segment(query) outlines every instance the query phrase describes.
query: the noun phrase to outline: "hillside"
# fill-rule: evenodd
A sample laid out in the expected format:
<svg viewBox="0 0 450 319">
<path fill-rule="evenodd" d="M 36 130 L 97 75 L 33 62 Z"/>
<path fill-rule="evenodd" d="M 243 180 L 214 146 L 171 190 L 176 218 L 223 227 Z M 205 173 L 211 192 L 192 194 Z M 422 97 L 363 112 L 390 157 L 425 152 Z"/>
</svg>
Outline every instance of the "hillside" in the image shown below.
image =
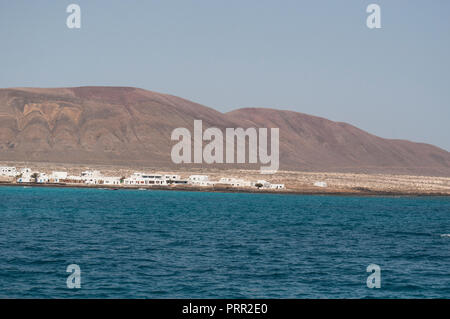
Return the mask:
<svg viewBox="0 0 450 319">
<path fill-rule="evenodd" d="M 155 167 L 177 167 L 171 162 L 170 151 L 175 142 L 170 140 L 172 129 L 184 126 L 193 132 L 193 120 L 203 120 L 203 127 L 233 128 L 240 127 L 278 127 L 280 131 L 280 169 L 290 170 L 341 172 L 388 173 L 450 176 L 450 153 L 431 145 L 400 140 L 384 139 L 370 134 L 351 125 L 291 111 L 251 108 L 241 109 L 224 114 L 209 108 L 178 97 L 127 87 L 82 87 L 76 88 L 41 89 L 36 88 L 0 89 L 0 161 L 40 162 L 98 164 Z M 223 165 L 218 168 L 236 168 L 238 165 Z M 238 166 L 244 168 L 256 168 L 247 164 Z"/>
</svg>

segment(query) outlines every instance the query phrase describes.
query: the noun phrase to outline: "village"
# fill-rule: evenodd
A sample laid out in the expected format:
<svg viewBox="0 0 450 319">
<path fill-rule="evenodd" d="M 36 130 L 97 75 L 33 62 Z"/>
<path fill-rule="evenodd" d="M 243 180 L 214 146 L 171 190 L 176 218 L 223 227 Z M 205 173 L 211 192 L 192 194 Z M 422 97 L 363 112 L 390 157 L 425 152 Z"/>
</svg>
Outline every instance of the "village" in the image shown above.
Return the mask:
<svg viewBox="0 0 450 319">
<path fill-rule="evenodd" d="M 163 174 L 135 172 L 130 176 L 104 176 L 99 170 L 88 170 L 84 171 L 79 175 L 70 175 L 64 171 L 53 171 L 50 173 L 35 171 L 29 168 L 18 168 L 10 166 L 6 167 L 0 167 L 0 177 L 3 177 L 4 182 L 23 184 L 29 184 L 33 183 L 38 184 L 71 185 L 84 185 L 89 186 L 101 185 L 115 187 L 139 187 L 162 186 L 174 186 L 181 185 L 199 187 L 218 187 L 249 188 L 272 190 L 281 190 L 285 189 L 285 184 L 273 184 L 264 180 L 249 181 L 247 180 L 227 177 L 223 177 L 217 180 L 210 180 L 208 175 L 191 175 L 186 178 L 173 174 Z"/>
</svg>

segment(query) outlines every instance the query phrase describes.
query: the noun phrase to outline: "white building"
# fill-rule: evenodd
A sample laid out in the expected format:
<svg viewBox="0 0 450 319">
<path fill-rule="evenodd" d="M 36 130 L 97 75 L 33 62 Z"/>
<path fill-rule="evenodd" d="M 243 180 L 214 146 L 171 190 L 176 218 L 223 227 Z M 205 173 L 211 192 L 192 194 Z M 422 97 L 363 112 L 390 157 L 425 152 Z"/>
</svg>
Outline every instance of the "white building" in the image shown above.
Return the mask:
<svg viewBox="0 0 450 319">
<path fill-rule="evenodd" d="M 327 187 L 327 183 L 326 182 L 318 181 L 314 183 L 314 186 L 319 187 Z"/>
<path fill-rule="evenodd" d="M 206 175 L 190 175 L 188 179 L 188 183 L 192 185 L 203 186 L 211 186 L 211 182 L 209 182 L 209 177 Z"/>
<path fill-rule="evenodd" d="M 163 175 L 157 174 L 143 174 L 142 177 L 143 181 L 144 179 L 144 184 L 149 185 L 167 185 L 167 181 L 164 177 Z"/>
<path fill-rule="evenodd" d="M 69 183 L 80 183 L 84 182 L 84 179 L 80 176 L 76 176 L 70 175 L 72 176 L 67 176 L 67 178 L 65 179 L 67 179 Z"/>
<path fill-rule="evenodd" d="M 271 184 L 270 187 L 272 189 L 284 189 L 285 187 L 285 185 L 283 184 Z"/>
<path fill-rule="evenodd" d="M 192 181 L 198 181 L 196 182 L 203 181 L 208 181 L 209 179 L 210 178 L 206 175 L 191 175 L 190 177 L 189 175 L 189 180 Z"/>
<path fill-rule="evenodd" d="M 181 179 L 182 178 L 178 175 L 164 175 L 163 178 L 167 181 L 177 181 Z"/>
<path fill-rule="evenodd" d="M 38 184 L 39 183 L 47 183 L 49 182 L 49 178 L 46 173 L 39 173 L 39 174 L 36 180 Z"/>
<path fill-rule="evenodd" d="M 143 181 L 142 177 L 142 173 L 135 172 L 135 173 L 130 176 L 130 177 L 125 179 L 124 182 L 125 185 L 136 185 L 141 184 L 142 180 Z"/>
<path fill-rule="evenodd" d="M 29 183 L 34 182 L 34 179 L 31 178 L 31 174 L 22 174 L 22 176 L 17 179 L 17 182 L 20 183 Z"/>
<path fill-rule="evenodd" d="M 21 170 L 20 168 L 20 173 L 23 174 L 32 174 L 32 170 L 29 168 L 22 168 Z"/>
<path fill-rule="evenodd" d="M 63 172 L 53 171 L 49 178 L 51 182 L 58 183 L 62 180 L 66 180 L 68 176 L 68 174 L 67 172 Z"/>
<path fill-rule="evenodd" d="M 228 178 L 221 178 L 218 183 L 223 184 L 230 185 L 233 187 L 250 187 L 255 185 L 255 183 L 250 181 L 242 180 L 244 179 Z"/>
<path fill-rule="evenodd" d="M 16 168 L 16 167 L 0 167 L 0 175 L 3 176 L 14 177 L 20 174 L 18 172 Z"/>
<path fill-rule="evenodd" d="M 133 185 L 138 184 L 142 176 L 142 173 L 135 172 L 128 178 L 124 179 L 124 184 L 127 185 Z"/>
<path fill-rule="evenodd" d="M 27 170 L 23 170 L 24 172 L 19 174 L 19 176 L 16 181 L 19 183 L 35 183 L 33 182 L 43 183 L 48 182 L 48 178 L 45 173 L 34 172 L 29 169 L 25 169 Z M 34 176 L 36 173 L 36 179 Z"/>
<path fill-rule="evenodd" d="M 119 177 L 103 177 L 102 180 L 103 180 L 103 184 L 108 185 L 120 185 L 121 181 L 121 178 Z"/>
<path fill-rule="evenodd" d="M 167 180 L 165 177 L 166 175 L 155 174 L 151 174 L 141 173 L 136 172 L 128 178 L 124 180 L 124 184 L 127 185 L 167 185 Z"/>
<path fill-rule="evenodd" d="M 102 177 L 90 177 L 92 178 L 83 179 L 83 180 L 85 184 L 94 185 L 100 184 L 100 182 L 102 179 Z"/>
<path fill-rule="evenodd" d="M 81 178 L 84 182 L 84 183 L 93 185 L 100 184 L 100 180 L 102 180 L 102 176 L 100 172 L 101 171 L 94 170 L 92 171 L 85 171 L 81 173 Z"/>
<path fill-rule="evenodd" d="M 164 179 L 166 184 L 170 185 L 175 184 L 179 185 L 180 184 L 187 184 L 188 182 L 188 180 L 183 180 L 180 175 L 164 175 L 163 178 Z"/>
<path fill-rule="evenodd" d="M 88 179 L 101 177 L 101 175 L 100 171 L 94 170 L 92 171 L 85 171 L 81 173 L 81 177 L 85 179 Z"/>
</svg>

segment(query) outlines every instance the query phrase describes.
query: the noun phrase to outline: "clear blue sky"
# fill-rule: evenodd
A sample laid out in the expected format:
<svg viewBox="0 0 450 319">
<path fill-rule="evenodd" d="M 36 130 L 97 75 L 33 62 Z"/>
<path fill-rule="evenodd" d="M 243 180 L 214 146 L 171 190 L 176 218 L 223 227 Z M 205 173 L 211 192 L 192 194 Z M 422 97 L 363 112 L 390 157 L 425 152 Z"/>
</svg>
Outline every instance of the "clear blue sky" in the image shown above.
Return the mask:
<svg viewBox="0 0 450 319">
<path fill-rule="evenodd" d="M 294 110 L 350 123 L 379 136 L 432 143 L 450 151 L 450 0 L 347 1 L 255 0 L 192 0 L 106 1 L 94 0 L 50 1 L 0 0 L 0 87 L 57 87 L 95 85 L 134 86 L 184 97 L 224 112 L 241 107 L 267 107 Z M 72 31 L 66 27 L 66 6 L 72 3 L 80 4 L 82 11 L 82 29 Z M 381 6 L 382 29 L 371 30 L 366 27 L 366 6 L 374 2 Z"/>
</svg>

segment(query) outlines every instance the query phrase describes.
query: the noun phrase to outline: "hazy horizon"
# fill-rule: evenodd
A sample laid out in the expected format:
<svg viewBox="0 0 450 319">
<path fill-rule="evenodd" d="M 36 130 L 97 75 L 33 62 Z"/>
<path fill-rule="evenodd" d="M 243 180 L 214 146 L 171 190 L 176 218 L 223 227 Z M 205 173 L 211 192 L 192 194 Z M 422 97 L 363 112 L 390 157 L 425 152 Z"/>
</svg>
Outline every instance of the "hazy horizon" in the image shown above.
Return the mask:
<svg viewBox="0 0 450 319">
<path fill-rule="evenodd" d="M 31 2 L 20 0 L 0 3 L 0 38 L 2 42 L 0 88 L 27 87 L 129 86 L 178 96 L 223 112 L 241 108 L 258 107 L 291 110 L 351 124 L 380 137 L 426 143 L 450 150 L 450 60 L 450 21 L 448 17 L 450 2 L 442 0 L 429 3 L 422 1 L 349 1 L 344 4 L 328 1 L 286 1 L 281 4 L 274 1 L 183 1 L 160 2 L 118 1 L 95 3 L 84 0 Z M 381 6 L 382 29 L 368 29 L 366 25 L 366 6 L 374 2 Z M 66 8 L 71 2 L 81 6 L 81 29 L 68 29 L 66 25 Z"/>
</svg>

